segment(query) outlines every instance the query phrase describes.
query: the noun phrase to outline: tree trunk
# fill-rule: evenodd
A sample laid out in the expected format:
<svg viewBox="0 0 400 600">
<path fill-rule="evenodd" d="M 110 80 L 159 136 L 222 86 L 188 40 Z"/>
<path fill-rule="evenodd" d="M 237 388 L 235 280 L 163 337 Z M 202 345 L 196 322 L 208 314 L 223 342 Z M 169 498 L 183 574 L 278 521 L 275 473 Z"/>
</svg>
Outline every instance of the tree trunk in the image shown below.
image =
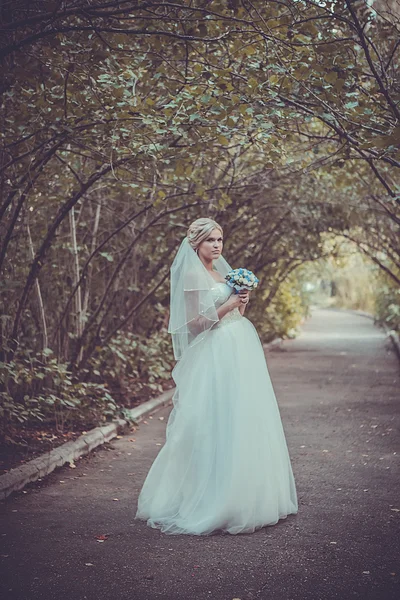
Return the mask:
<svg viewBox="0 0 400 600">
<path fill-rule="evenodd" d="M 79 270 L 79 259 L 76 235 L 75 208 L 74 205 L 69 212 L 70 232 L 73 257 L 73 285 L 75 286 L 80 277 Z M 76 339 L 80 339 L 83 327 L 82 314 L 82 308 L 81 287 L 79 286 L 75 295 L 75 314 L 74 318 L 75 324 L 75 333 Z"/>
<path fill-rule="evenodd" d="M 35 280 L 35 287 L 38 303 L 40 316 L 42 327 L 43 340 L 42 345 L 43 345 L 42 350 L 48 347 L 48 337 L 46 319 L 43 301 L 41 291 L 40 285 L 38 277 Z M 27 224 L 27 231 L 29 246 L 30 254 L 33 261 L 35 256 L 29 224 Z"/>
</svg>

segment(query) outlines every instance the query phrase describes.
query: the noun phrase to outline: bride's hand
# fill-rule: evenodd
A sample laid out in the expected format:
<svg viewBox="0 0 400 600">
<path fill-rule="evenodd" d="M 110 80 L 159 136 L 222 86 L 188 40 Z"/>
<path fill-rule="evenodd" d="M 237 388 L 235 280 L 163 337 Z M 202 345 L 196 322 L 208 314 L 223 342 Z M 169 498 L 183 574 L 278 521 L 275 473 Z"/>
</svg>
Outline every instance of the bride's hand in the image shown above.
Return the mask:
<svg viewBox="0 0 400 600">
<path fill-rule="evenodd" d="M 239 292 L 239 295 L 241 299 L 241 304 L 243 305 L 247 305 L 249 301 L 249 291 L 245 289 Z"/>
<path fill-rule="evenodd" d="M 248 303 L 249 299 L 249 294 L 248 290 L 243 290 L 237 294 L 232 294 L 229 298 L 226 303 L 230 310 L 232 310 Z"/>
</svg>

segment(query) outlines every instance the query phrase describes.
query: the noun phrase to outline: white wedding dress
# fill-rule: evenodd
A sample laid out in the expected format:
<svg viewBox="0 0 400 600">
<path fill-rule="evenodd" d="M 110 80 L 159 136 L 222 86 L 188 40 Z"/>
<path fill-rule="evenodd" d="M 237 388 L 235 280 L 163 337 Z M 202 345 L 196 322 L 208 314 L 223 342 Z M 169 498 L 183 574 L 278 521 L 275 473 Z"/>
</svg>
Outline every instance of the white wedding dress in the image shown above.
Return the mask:
<svg viewBox="0 0 400 600">
<path fill-rule="evenodd" d="M 172 373 L 176 386 L 174 405 L 167 425 L 166 442 L 151 467 L 139 496 L 136 518 L 146 520 L 148 525 L 169 534 L 186 534 L 203 535 L 222 530 L 231 534 L 250 533 L 266 525 L 272 525 L 298 510 L 295 484 L 280 416 L 261 343 L 253 324 L 235 308 L 220 320 L 200 342 L 188 347 Z M 225 283 L 216 282 L 212 289 L 216 307 L 226 302 L 233 290 Z"/>
</svg>

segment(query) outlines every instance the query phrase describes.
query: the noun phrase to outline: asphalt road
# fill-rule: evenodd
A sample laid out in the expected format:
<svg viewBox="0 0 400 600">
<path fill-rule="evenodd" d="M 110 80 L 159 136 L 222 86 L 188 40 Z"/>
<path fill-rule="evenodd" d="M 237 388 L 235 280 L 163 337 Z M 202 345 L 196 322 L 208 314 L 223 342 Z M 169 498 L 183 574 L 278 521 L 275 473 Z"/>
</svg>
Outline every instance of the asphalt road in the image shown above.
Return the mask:
<svg viewBox="0 0 400 600">
<path fill-rule="evenodd" d="M 295 475 L 300 505 L 298 515 L 249 535 L 167 536 L 134 519 L 138 492 L 149 468 L 163 441 L 169 408 L 156 414 L 132 433 L 77 463 L 76 468 L 65 467 L 52 474 L 43 484 L 9 499 L 1 505 L 1 594 L 3 599 L 116 600 L 234 600 L 353 600 L 389 600 L 400 598 L 400 523 L 399 426 L 400 421 L 399 364 L 389 342 L 368 318 L 348 312 L 319 309 L 305 325 L 302 335 L 267 353 L 267 360 L 279 403 Z M 98 542 L 96 536 L 108 538 Z"/>
</svg>

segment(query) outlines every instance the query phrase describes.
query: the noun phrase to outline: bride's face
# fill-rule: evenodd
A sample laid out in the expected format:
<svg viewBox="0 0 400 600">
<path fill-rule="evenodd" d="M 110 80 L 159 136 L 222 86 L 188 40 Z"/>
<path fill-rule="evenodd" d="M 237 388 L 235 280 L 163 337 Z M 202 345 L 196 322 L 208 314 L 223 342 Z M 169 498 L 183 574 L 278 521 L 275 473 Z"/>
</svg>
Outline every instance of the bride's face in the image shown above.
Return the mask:
<svg viewBox="0 0 400 600">
<path fill-rule="evenodd" d="M 223 244 L 223 236 L 221 232 L 218 228 L 214 228 L 211 232 L 208 237 L 199 244 L 198 249 L 198 254 L 200 258 L 206 262 L 214 260 L 218 258 L 222 252 Z"/>
</svg>

